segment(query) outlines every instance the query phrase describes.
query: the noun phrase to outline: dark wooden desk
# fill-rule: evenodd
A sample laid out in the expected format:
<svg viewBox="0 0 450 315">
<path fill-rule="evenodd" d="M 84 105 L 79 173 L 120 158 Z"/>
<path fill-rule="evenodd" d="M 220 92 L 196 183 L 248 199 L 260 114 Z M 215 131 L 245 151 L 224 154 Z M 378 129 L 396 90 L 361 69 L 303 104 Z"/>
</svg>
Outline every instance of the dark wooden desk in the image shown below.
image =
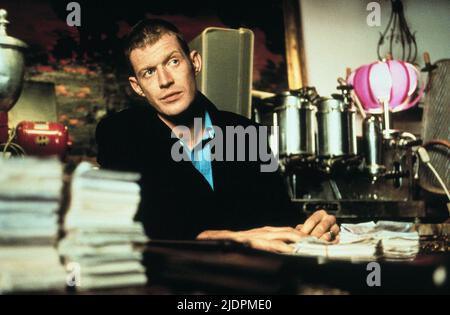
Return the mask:
<svg viewBox="0 0 450 315">
<path fill-rule="evenodd" d="M 193 242 L 175 241 L 152 241 L 142 248 L 149 282 L 147 286 L 118 288 L 84 291 L 69 290 L 60 292 L 45 292 L 45 294 L 120 294 L 265 294 L 368 294 L 415 293 L 436 294 L 450 294 L 450 261 L 448 225 L 421 225 L 419 232 L 422 236 L 420 244 L 421 248 L 420 254 L 412 261 L 391 262 L 379 260 L 381 271 L 381 287 L 368 287 L 366 280 L 368 274 L 367 263 L 353 263 L 346 261 L 320 260 L 312 258 L 289 255 L 280 255 L 253 249 L 242 244 L 228 241 L 197 241 Z M 439 281 L 444 275 L 444 281 L 439 286 Z M 40 294 L 44 292 L 33 292 Z"/>
<path fill-rule="evenodd" d="M 394 262 L 379 260 L 382 283 L 380 287 L 368 287 L 366 280 L 368 274 L 367 263 L 353 263 L 346 261 L 329 260 L 320 262 L 317 258 L 311 258 L 287 255 L 279 255 L 255 250 L 242 245 L 228 242 L 150 242 L 145 250 L 145 263 L 148 269 L 150 288 L 162 288 L 169 293 L 242 294 L 300 294 L 305 293 L 348 294 L 429 293 L 450 293 L 450 255 L 448 251 L 436 253 L 422 251 L 414 261 L 398 261 Z M 436 276 L 442 276 L 442 272 L 447 273 L 444 283 L 436 282 Z"/>
</svg>

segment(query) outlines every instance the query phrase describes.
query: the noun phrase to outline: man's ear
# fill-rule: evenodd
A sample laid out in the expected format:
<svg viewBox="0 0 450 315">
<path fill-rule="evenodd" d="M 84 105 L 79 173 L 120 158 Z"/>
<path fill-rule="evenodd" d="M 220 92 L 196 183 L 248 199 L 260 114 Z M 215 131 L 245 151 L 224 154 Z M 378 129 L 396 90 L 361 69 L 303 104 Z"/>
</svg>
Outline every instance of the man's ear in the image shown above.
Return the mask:
<svg viewBox="0 0 450 315">
<path fill-rule="evenodd" d="M 134 76 L 129 76 L 128 79 L 131 86 L 136 93 L 140 96 L 145 97 L 145 95 L 138 82 L 136 77 Z"/>
<path fill-rule="evenodd" d="M 192 50 L 190 53 L 190 57 L 193 67 L 195 75 L 196 75 L 201 71 L 202 67 L 202 60 L 201 56 L 196 50 Z"/>
</svg>

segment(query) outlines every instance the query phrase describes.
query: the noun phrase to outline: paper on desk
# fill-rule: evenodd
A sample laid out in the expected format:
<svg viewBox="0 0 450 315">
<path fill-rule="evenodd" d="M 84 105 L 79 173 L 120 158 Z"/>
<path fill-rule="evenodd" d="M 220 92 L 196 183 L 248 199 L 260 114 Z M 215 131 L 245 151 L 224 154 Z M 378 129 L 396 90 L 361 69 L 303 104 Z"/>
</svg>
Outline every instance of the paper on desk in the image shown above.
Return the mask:
<svg viewBox="0 0 450 315">
<path fill-rule="evenodd" d="M 0 292 L 16 292 L 20 291 L 35 292 L 43 290 L 60 290 L 65 288 L 65 271 L 53 246 L 56 240 L 58 232 L 58 219 L 57 212 L 62 195 L 63 179 L 63 167 L 58 159 L 39 159 L 31 157 L 23 158 L 0 159 Z"/>
<path fill-rule="evenodd" d="M 134 220 L 140 201 L 140 187 L 136 182 L 140 178 L 139 174 L 100 170 L 96 169 L 91 165 L 84 162 L 79 165 L 73 175 L 71 187 L 71 200 L 64 224 L 66 236 L 59 244 L 58 248 L 66 264 L 74 262 L 79 264 L 81 272 L 81 286 L 76 290 L 86 290 L 98 288 L 141 285 L 146 283 L 145 271 L 141 263 L 143 254 L 135 248 L 134 243 L 144 243 L 148 240 L 141 223 Z"/>
<path fill-rule="evenodd" d="M 0 292 L 6 292 L 53 290 L 63 290 L 65 287 L 65 272 L 59 261 L 56 250 L 51 246 L 0 246 Z"/>
<path fill-rule="evenodd" d="M 0 198 L 6 198 L 19 200 L 29 198 L 33 198 L 55 200 L 59 200 L 61 196 L 61 192 L 63 185 L 63 168 L 59 160 L 51 158 L 47 159 L 40 159 L 28 157 L 23 159 L 19 158 L 5 159 L 0 159 Z"/>
</svg>

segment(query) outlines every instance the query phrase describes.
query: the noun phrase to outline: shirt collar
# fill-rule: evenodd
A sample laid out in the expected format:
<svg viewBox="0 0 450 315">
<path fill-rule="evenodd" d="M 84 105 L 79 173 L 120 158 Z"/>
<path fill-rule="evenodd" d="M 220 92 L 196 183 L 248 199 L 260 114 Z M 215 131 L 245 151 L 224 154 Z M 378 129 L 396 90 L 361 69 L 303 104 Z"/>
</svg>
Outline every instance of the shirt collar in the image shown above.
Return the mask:
<svg viewBox="0 0 450 315">
<path fill-rule="evenodd" d="M 215 133 L 211 120 L 210 116 L 207 110 L 205 110 L 204 127 L 204 131 L 203 135 L 202 140 L 206 140 L 214 138 L 215 134 Z"/>
<path fill-rule="evenodd" d="M 202 137 L 202 142 L 213 139 L 215 135 L 215 133 L 211 119 L 209 114 L 207 110 L 205 110 L 203 125 L 204 123 L 204 129 Z M 183 136 L 179 137 L 179 141 L 180 141 L 182 145 L 187 147 L 184 141 L 183 140 Z"/>
</svg>

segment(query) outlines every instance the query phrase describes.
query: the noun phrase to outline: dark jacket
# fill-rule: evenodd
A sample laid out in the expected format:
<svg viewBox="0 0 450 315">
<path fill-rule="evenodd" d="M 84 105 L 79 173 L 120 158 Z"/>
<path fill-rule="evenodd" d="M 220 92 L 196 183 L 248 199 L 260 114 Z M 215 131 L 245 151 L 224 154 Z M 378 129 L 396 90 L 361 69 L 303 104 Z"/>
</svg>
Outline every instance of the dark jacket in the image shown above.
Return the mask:
<svg viewBox="0 0 450 315">
<path fill-rule="evenodd" d="M 266 173 L 260 171 L 260 162 L 212 161 L 214 191 L 202 175 L 196 170 L 190 161 L 175 162 L 171 156 L 171 147 L 178 140 L 171 138 L 171 130 L 157 116 L 155 111 L 149 105 L 130 108 L 102 119 L 97 127 L 96 136 L 98 147 L 98 163 L 105 168 L 138 172 L 142 174 L 141 185 L 142 200 L 136 218 L 142 222 L 148 236 L 154 239 L 194 239 L 201 231 L 219 229 L 236 230 L 247 229 L 267 225 L 295 225 L 300 219 L 293 211 L 284 181 L 278 172 Z M 208 110 L 213 124 L 225 130 L 225 126 L 244 126 L 255 125 L 252 121 L 233 113 L 218 110 L 207 98 L 199 93 L 195 101 Z"/>
</svg>

